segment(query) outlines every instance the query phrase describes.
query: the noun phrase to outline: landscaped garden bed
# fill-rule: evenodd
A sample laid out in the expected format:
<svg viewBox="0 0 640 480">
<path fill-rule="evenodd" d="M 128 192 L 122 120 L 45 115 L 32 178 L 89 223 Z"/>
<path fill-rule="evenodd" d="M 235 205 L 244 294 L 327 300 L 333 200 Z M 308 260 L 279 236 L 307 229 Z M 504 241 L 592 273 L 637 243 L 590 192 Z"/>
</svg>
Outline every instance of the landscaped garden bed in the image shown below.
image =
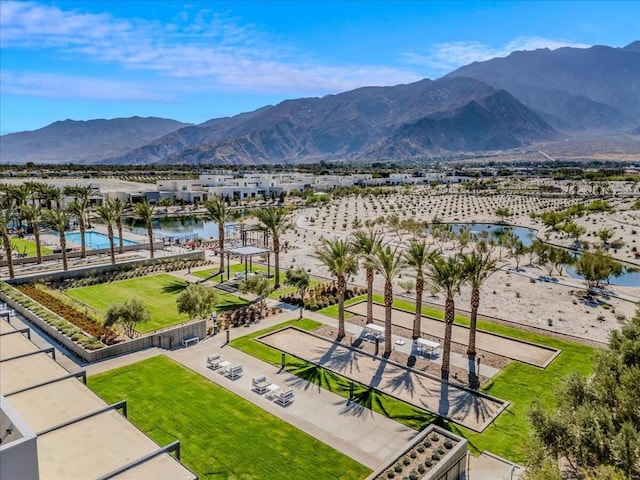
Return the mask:
<svg viewBox="0 0 640 480">
<path fill-rule="evenodd" d="M 338 303 L 338 291 L 336 282 L 329 282 L 314 286 L 308 289 L 304 299 L 305 308 L 309 310 L 316 311 Z M 300 306 L 301 300 L 299 294 L 293 294 L 289 295 L 281 295 L 279 298 L 282 302 L 298 306 Z M 348 288 L 345 293 L 345 301 L 367 292 L 365 288 Z"/>
</svg>

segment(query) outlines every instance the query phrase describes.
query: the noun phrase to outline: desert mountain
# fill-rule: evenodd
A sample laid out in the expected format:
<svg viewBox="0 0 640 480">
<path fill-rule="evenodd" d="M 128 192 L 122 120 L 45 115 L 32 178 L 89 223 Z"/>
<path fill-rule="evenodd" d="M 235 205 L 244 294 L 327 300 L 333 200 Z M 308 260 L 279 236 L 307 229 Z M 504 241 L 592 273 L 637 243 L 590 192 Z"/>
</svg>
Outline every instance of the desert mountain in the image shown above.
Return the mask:
<svg viewBox="0 0 640 480">
<path fill-rule="evenodd" d="M 183 128 L 123 156 L 110 159 L 106 163 L 122 164 L 149 163 L 184 164 L 209 164 L 290 163 L 340 159 L 384 158 L 387 153 L 377 152 L 377 148 L 384 148 L 384 152 L 397 152 L 390 158 L 411 157 L 444 151 L 477 150 L 513 147 L 539 140 L 556 138 L 556 132 L 543 120 L 506 92 L 501 92 L 477 80 L 466 78 L 447 78 L 434 81 L 427 79 L 410 84 L 390 87 L 366 87 L 336 95 L 285 101 L 279 104 L 229 118 L 211 120 L 200 125 Z M 408 134 L 413 148 L 394 150 L 392 146 L 401 143 Z M 419 128 L 429 141 L 414 142 Z M 428 131 L 430 124 L 436 129 L 432 132 Z"/>
<path fill-rule="evenodd" d="M 37 130 L 3 135 L 0 139 L 0 156 L 2 163 L 26 163 L 30 161 L 37 163 L 88 163 L 123 154 L 187 125 L 187 124 L 173 120 L 153 117 L 143 118 L 139 117 L 109 119 L 101 119 L 85 121 L 75 121 L 71 120 L 59 121 Z"/>
<path fill-rule="evenodd" d="M 640 41 L 636 41 L 623 48 L 599 46 L 583 49 L 579 48 L 541 49 L 533 51 L 517 51 L 504 58 L 496 58 L 482 62 L 475 62 L 448 74 L 447 78 L 466 77 L 478 79 L 496 88 L 507 90 L 525 105 L 538 113 L 555 127 L 564 130 L 590 130 L 623 131 L 640 124 Z"/>
</svg>

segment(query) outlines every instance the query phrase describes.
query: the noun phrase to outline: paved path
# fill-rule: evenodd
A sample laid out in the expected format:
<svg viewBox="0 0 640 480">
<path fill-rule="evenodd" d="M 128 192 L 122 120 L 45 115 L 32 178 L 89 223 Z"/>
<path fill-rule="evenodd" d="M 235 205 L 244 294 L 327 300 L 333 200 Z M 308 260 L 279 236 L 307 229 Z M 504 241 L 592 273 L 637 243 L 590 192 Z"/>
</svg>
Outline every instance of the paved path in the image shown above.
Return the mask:
<svg viewBox="0 0 640 480">
<path fill-rule="evenodd" d="M 544 367 L 558 354 L 557 350 L 531 344 L 489 333 L 478 331 L 476 337 L 476 345 L 478 349 L 493 353 L 536 366 Z M 444 338 L 445 322 L 422 316 L 421 329 L 430 336 L 440 339 Z M 413 328 L 414 315 L 394 308 L 392 316 L 393 324 L 409 329 Z M 464 345 L 468 343 L 469 328 L 453 324 L 452 333 L 452 341 Z M 347 307 L 347 311 L 366 317 L 366 302 L 363 301 Z M 384 306 L 373 304 L 373 317 L 377 320 L 384 322 Z"/>
<path fill-rule="evenodd" d="M 436 378 L 415 372 L 390 362 L 381 357 L 375 357 L 306 332 L 294 329 L 287 329 L 265 336 L 260 340 L 270 346 L 321 366 L 362 384 L 371 386 L 381 391 L 415 406 L 451 419 L 460 424 L 477 431 L 483 431 L 502 410 L 504 403 L 455 386 Z"/>
</svg>

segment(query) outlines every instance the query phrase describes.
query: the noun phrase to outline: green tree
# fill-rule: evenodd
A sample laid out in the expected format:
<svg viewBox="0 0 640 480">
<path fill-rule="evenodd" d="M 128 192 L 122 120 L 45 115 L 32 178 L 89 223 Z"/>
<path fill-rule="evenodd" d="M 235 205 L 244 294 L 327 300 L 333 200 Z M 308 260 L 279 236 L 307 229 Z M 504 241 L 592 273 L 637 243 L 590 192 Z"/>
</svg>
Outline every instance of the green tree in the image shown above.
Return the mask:
<svg viewBox="0 0 640 480">
<path fill-rule="evenodd" d="M 410 242 L 409 247 L 404 253 L 404 258 L 406 265 L 414 269 L 416 276 L 416 282 L 415 286 L 416 290 L 415 313 L 413 325 L 412 338 L 414 339 L 419 338 L 421 333 L 422 303 L 424 288 L 424 270 L 429 262 L 429 257 L 436 253 L 430 250 L 425 240 L 421 241 L 414 241 Z"/>
<path fill-rule="evenodd" d="M 66 240 L 65 231 L 69 223 L 69 216 L 66 210 L 60 207 L 56 207 L 55 209 L 43 211 L 43 217 L 47 225 L 53 230 L 57 231 L 59 235 L 59 241 L 61 249 L 63 265 L 63 270 L 68 271 L 68 266 L 66 246 Z"/>
<path fill-rule="evenodd" d="M 0 207 L 0 234 L 2 238 L 5 255 L 7 258 L 7 265 L 10 279 L 13 279 L 15 275 L 14 270 L 12 252 L 12 248 L 9 233 L 10 226 L 16 211 L 13 199 L 9 199 L 3 198 L 3 204 L 1 209 Z"/>
<path fill-rule="evenodd" d="M 442 358 L 441 375 L 444 380 L 448 379 L 450 368 L 450 357 L 452 328 L 455 315 L 455 304 L 454 299 L 455 295 L 459 294 L 461 287 L 466 278 L 465 272 L 462 263 L 457 256 L 444 258 L 438 254 L 431 257 L 426 270 L 427 278 L 434 290 L 445 295 L 445 333 Z"/>
<path fill-rule="evenodd" d="M 474 250 L 469 254 L 460 254 L 460 258 L 465 282 L 471 287 L 471 299 L 470 304 L 471 308 L 468 346 L 467 353 L 470 356 L 476 356 L 476 341 L 477 317 L 480 301 L 480 289 L 487 278 L 497 270 L 497 262 L 491 258 L 490 253 L 482 253 Z"/>
<path fill-rule="evenodd" d="M 384 281 L 385 326 L 385 338 L 384 355 L 388 357 L 391 353 L 392 349 L 391 332 L 392 324 L 393 280 L 400 272 L 402 268 L 406 266 L 405 260 L 402 254 L 396 246 L 393 250 L 389 245 L 384 247 L 380 246 L 373 255 L 369 257 L 374 266 L 374 270 L 383 277 Z"/>
<path fill-rule="evenodd" d="M 344 303 L 347 284 L 347 277 L 357 272 L 358 264 L 357 256 L 350 242 L 342 239 L 327 240 L 325 239 L 320 247 L 316 249 L 314 256 L 324 264 L 332 275 L 336 277 L 337 282 L 338 302 L 338 339 L 342 339 L 345 335 L 344 318 Z"/>
<path fill-rule="evenodd" d="M 602 228 L 597 231 L 596 234 L 602 242 L 604 248 L 608 245 L 609 241 L 613 236 L 615 232 L 612 228 Z"/>
<path fill-rule="evenodd" d="M 112 211 L 115 224 L 118 231 L 119 247 L 119 253 L 124 253 L 123 223 L 123 217 L 125 206 L 124 202 L 120 198 L 116 198 L 109 201 L 109 205 Z"/>
<path fill-rule="evenodd" d="M 22 216 L 28 223 L 32 225 L 33 233 L 35 238 L 36 248 L 37 263 L 40 264 L 42 263 L 42 247 L 40 235 L 40 222 L 42 213 L 41 209 L 39 205 L 24 205 L 21 212 Z"/>
<path fill-rule="evenodd" d="M 301 319 L 303 315 L 305 294 L 310 285 L 310 277 L 308 272 L 303 267 L 299 267 L 295 269 L 288 269 L 285 276 L 285 284 L 295 287 L 300 297 L 300 309 L 299 318 Z"/>
<path fill-rule="evenodd" d="M 106 202 L 105 204 L 97 207 L 96 212 L 98 215 L 106 225 L 107 227 L 110 249 L 110 253 L 111 263 L 115 265 L 114 229 L 113 231 L 114 223 L 114 213 L 112 205 L 110 202 Z"/>
<path fill-rule="evenodd" d="M 564 224 L 563 228 L 564 232 L 574 239 L 575 242 L 579 242 L 580 237 L 586 233 L 586 228 L 579 225 L 572 221 L 569 221 Z"/>
<path fill-rule="evenodd" d="M 577 374 L 572 374 L 559 383 L 555 393 L 555 405 L 546 407 L 536 399 L 530 410 L 529 416 L 533 430 L 534 442 L 540 445 L 537 455 L 528 461 L 534 468 L 530 469 L 534 474 L 527 477 L 532 480 L 547 477 L 535 476 L 536 470 L 544 463 L 557 466 L 559 461 L 570 466 L 573 475 L 590 479 L 631 479 L 640 477 L 640 410 L 637 399 L 640 382 L 640 308 L 632 319 L 624 321 L 619 331 L 614 330 L 611 335 L 608 350 L 599 351 L 593 361 L 593 375 L 588 379 Z"/>
<path fill-rule="evenodd" d="M 85 203 L 81 200 L 74 200 L 68 205 L 67 209 L 70 215 L 74 216 L 77 219 L 80 231 L 81 245 L 81 258 L 86 258 L 86 216 L 88 208 L 88 203 Z"/>
<path fill-rule="evenodd" d="M 366 231 L 356 231 L 353 235 L 352 246 L 357 256 L 363 260 L 363 265 L 365 269 L 367 289 L 367 316 L 366 323 L 373 323 L 373 292 L 374 270 L 375 265 L 371 259 L 371 257 L 380 246 L 383 236 L 381 231 L 372 226 Z"/>
<path fill-rule="evenodd" d="M 179 295 L 176 300 L 178 312 L 187 314 L 192 318 L 205 318 L 210 314 L 219 301 L 219 297 L 215 290 L 200 284 L 190 283 Z"/>
<path fill-rule="evenodd" d="M 265 277 L 256 275 L 248 278 L 239 284 L 240 291 L 244 293 L 252 293 L 258 297 L 257 300 L 260 306 L 261 310 L 263 310 L 266 304 L 266 299 L 273 290 L 268 279 Z"/>
<path fill-rule="evenodd" d="M 582 276 L 585 282 L 587 289 L 598 288 L 603 281 L 609 281 L 612 276 L 619 276 L 623 273 L 624 269 L 623 265 L 615 260 L 610 254 L 601 250 L 597 250 L 594 252 L 584 252 L 578 258 L 575 263 L 575 268 L 577 273 Z"/>
<path fill-rule="evenodd" d="M 150 258 L 154 258 L 153 230 L 153 225 L 152 225 L 154 206 L 150 204 L 146 200 L 142 202 L 134 204 L 134 208 L 135 216 L 142 221 L 145 225 L 147 229 L 147 234 L 149 238 Z"/>
<path fill-rule="evenodd" d="M 254 214 L 261 224 L 263 230 L 267 232 L 271 237 L 273 245 L 274 257 L 274 269 L 275 279 L 274 290 L 280 288 L 280 269 L 279 265 L 280 243 L 281 236 L 288 230 L 293 227 L 288 210 L 282 207 L 267 207 L 256 210 Z"/>
<path fill-rule="evenodd" d="M 220 271 L 224 273 L 224 258 L 225 236 L 225 224 L 229 221 L 231 214 L 230 208 L 222 198 L 217 196 L 212 199 L 204 202 L 204 206 L 206 211 L 205 218 L 217 224 L 218 228 L 218 246 L 220 258 Z"/>
<path fill-rule="evenodd" d="M 498 207 L 494 212 L 496 216 L 500 217 L 500 221 L 501 223 L 505 223 L 506 219 L 512 216 L 513 214 L 508 207 Z"/>
<path fill-rule="evenodd" d="M 136 334 L 136 328 L 139 324 L 149 320 L 150 316 L 143 302 L 139 299 L 135 297 L 126 300 L 122 303 L 115 303 L 109 306 L 106 314 L 104 323 L 106 327 L 111 327 L 116 324 L 120 324 L 124 329 L 126 334 L 129 338 L 133 338 Z"/>
</svg>

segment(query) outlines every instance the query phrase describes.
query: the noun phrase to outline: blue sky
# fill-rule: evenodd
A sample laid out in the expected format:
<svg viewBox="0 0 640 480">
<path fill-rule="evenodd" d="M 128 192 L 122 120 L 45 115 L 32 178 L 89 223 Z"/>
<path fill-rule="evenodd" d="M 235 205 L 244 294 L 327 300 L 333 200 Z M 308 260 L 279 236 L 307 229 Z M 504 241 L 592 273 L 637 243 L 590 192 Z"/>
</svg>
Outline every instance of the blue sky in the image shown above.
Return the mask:
<svg viewBox="0 0 640 480">
<path fill-rule="evenodd" d="M 640 1 L 434 1 L 202 1 L 180 2 L 152 0 L 128 1 L 49 1 L 37 2 L 1 0 L 0 5 L 0 133 L 38 129 L 57 120 L 127 117 L 135 115 L 164 117 L 194 123 L 251 110 L 287 99 L 338 93 L 362 86 L 406 84 L 426 77 L 434 79 L 470 62 L 508 55 L 511 51 L 568 46 L 586 47 L 597 44 L 621 47 L 640 38 Z"/>
</svg>

